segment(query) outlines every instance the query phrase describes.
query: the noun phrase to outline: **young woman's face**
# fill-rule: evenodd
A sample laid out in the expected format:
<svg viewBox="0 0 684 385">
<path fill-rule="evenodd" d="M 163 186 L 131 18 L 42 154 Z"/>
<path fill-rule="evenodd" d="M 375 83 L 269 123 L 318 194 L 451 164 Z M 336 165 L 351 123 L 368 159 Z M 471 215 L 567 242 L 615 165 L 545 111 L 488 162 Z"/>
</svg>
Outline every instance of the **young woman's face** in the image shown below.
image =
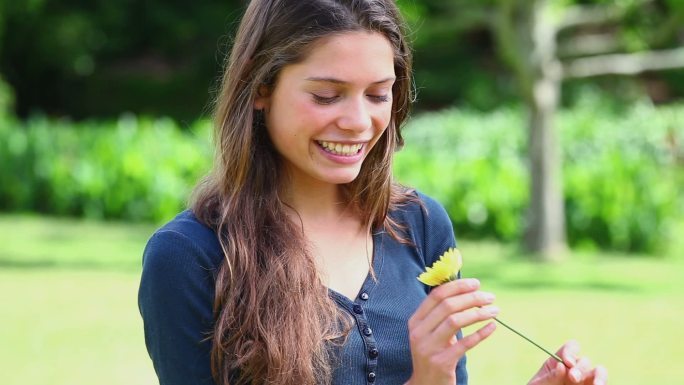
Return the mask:
<svg viewBox="0 0 684 385">
<path fill-rule="evenodd" d="M 264 109 L 268 132 L 275 147 L 281 155 L 287 172 L 294 183 L 317 183 L 340 184 L 352 182 L 358 175 L 363 161 L 391 121 L 392 87 L 395 80 L 393 48 L 385 37 L 379 33 L 361 32 L 349 32 L 324 38 L 315 44 L 305 61 L 282 68 L 273 89 L 255 101 L 255 108 Z"/>
</svg>

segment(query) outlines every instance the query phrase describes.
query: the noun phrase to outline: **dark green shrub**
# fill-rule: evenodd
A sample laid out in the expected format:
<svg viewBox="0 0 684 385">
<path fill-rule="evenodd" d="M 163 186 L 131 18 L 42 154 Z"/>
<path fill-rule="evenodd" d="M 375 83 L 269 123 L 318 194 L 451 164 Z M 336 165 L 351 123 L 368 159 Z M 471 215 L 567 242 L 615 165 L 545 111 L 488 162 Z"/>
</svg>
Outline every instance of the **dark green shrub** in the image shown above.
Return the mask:
<svg viewBox="0 0 684 385">
<path fill-rule="evenodd" d="M 560 112 L 557 120 L 563 147 L 564 161 L 563 175 L 569 242 L 576 246 L 609 248 L 618 250 L 659 252 L 666 247 L 673 235 L 674 222 L 681 221 L 684 211 L 684 168 L 675 160 L 684 154 L 681 147 L 672 149 L 672 138 L 684 138 L 684 106 L 656 107 L 641 104 L 615 111 L 596 100 L 590 100 L 570 110 Z M 520 238 L 523 229 L 528 190 L 527 159 L 525 153 L 525 118 L 520 109 L 503 109 L 493 113 L 453 110 L 423 115 L 413 119 L 405 130 L 406 148 L 398 154 L 395 168 L 397 179 L 419 188 L 443 202 L 460 236 L 492 236 L 506 241 Z"/>
<path fill-rule="evenodd" d="M 209 122 L 199 121 L 187 130 L 181 130 L 172 120 L 139 118 L 124 114 L 119 120 L 111 123 L 88 122 L 76 124 L 65 121 L 50 121 L 40 117 L 33 118 L 23 125 L 0 124 L 0 155 L 1 165 L 0 210 L 33 211 L 61 215 L 160 221 L 168 219 L 182 208 L 192 186 L 210 167 L 211 158 Z"/>
<path fill-rule="evenodd" d="M 75 123 L 35 117 L 27 122 L 18 122 L 9 117 L 0 119 L 0 211 L 32 211 L 61 215 L 155 221 L 167 220 L 184 207 L 188 195 L 197 180 L 209 170 L 212 157 L 209 121 L 200 121 L 183 129 L 169 119 L 153 119 L 124 115 L 116 121 Z M 564 184 L 569 242 L 575 246 L 608 248 L 619 250 L 658 252 L 673 238 L 675 222 L 681 222 L 684 211 L 684 147 L 684 105 L 656 108 L 644 104 L 616 110 L 596 100 L 590 101 L 558 114 L 558 124 L 564 152 Z M 525 119 L 520 109 L 505 108 L 490 113 L 456 110 L 421 115 L 413 119 L 405 129 L 406 147 L 396 155 L 395 170 L 397 180 L 420 189 L 445 204 L 460 237 L 493 237 L 508 241 L 518 240 L 522 233 L 528 194 Z"/>
</svg>

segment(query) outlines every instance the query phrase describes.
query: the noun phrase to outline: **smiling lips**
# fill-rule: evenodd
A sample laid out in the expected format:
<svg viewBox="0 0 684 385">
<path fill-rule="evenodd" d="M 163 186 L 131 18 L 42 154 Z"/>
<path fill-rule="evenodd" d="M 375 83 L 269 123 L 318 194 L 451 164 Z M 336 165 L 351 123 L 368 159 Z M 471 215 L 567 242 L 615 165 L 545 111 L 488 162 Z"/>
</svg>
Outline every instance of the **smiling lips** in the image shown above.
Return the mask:
<svg viewBox="0 0 684 385">
<path fill-rule="evenodd" d="M 315 141 L 327 152 L 335 155 L 346 156 L 351 156 L 356 155 L 360 152 L 363 147 L 363 143 L 350 144 L 346 144 L 324 141 Z"/>
</svg>

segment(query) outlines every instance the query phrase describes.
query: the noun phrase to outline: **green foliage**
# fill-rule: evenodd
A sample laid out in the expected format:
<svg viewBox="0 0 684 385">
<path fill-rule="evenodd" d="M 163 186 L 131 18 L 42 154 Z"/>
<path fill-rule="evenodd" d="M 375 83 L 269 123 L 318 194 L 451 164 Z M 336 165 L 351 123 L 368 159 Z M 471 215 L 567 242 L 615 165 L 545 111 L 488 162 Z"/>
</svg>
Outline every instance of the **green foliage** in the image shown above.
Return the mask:
<svg viewBox="0 0 684 385">
<path fill-rule="evenodd" d="M 400 181 L 419 188 L 444 203 L 459 235 L 467 237 L 493 235 L 505 240 L 511 240 L 519 236 L 519 224 L 527 196 L 527 176 L 521 155 L 524 144 L 522 115 L 515 110 L 503 109 L 487 114 L 458 110 L 425 114 L 411 121 L 405 132 L 407 147 L 396 156 L 395 173 Z"/>
<path fill-rule="evenodd" d="M 617 250 L 661 252 L 671 242 L 677 221 L 684 217 L 684 197 L 681 193 L 684 177 L 684 170 L 677 160 L 684 153 L 684 149 L 671 147 L 667 137 L 684 138 L 684 106 L 655 108 L 643 104 L 612 111 L 598 100 L 587 99 L 585 103 L 559 114 L 558 121 L 564 152 L 564 186 L 569 242 L 575 246 L 608 248 Z M 524 116 L 519 109 L 508 109 L 486 114 L 463 110 L 456 110 L 424 115 L 413 120 L 406 130 L 406 150 L 398 153 L 394 171 L 400 181 L 416 186 L 444 203 L 460 236 L 494 236 L 503 240 L 514 240 L 522 236 L 529 185 L 526 163 Z"/>
<path fill-rule="evenodd" d="M 54 116 L 69 116 L 76 119 L 116 117 L 122 111 L 131 111 L 137 114 L 171 116 L 178 119 L 193 120 L 209 105 L 232 34 L 247 2 L 235 0 L 199 0 L 188 2 L 153 0 L 142 1 L 70 0 L 0 0 L 0 72 L 16 91 L 16 110 L 23 118 L 38 110 Z M 415 84 L 420 91 L 416 107 L 427 111 L 463 102 L 480 109 L 491 109 L 514 100 L 520 94 L 502 58 L 491 30 L 503 5 L 529 4 L 528 0 L 397 0 L 410 28 L 409 38 L 414 44 Z M 579 28 L 562 31 L 558 38 L 561 47 L 577 34 L 609 33 L 618 44 L 617 52 L 681 47 L 681 27 L 684 23 L 684 4 L 681 0 L 653 1 L 630 0 L 548 0 L 553 6 L 553 18 L 559 20 L 573 6 L 599 6 L 613 9 L 621 18 L 602 27 Z M 672 98 L 684 96 L 684 70 L 672 70 L 673 75 L 663 79 Z M 622 95 L 611 79 L 602 84 L 616 95 Z M 519 14 L 513 22 L 518 23 L 522 18 Z"/>
<path fill-rule="evenodd" d="M 684 212 L 684 197 L 681 193 L 684 171 L 681 165 L 676 164 L 678 157 L 684 154 L 681 148 L 673 148 L 668 141 L 670 134 L 681 138 L 684 133 L 684 108 L 661 108 L 659 113 L 647 105 L 636 105 L 609 119 L 601 120 L 591 118 L 601 113 L 599 101 L 589 101 L 581 115 L 575 111 L 566 112 L 563 116 L 566 168 L 565 186 L 570 238 L 579 243 L 594 243 L 600 246 L 624 250 L 658 250 L 675 235 L 672 230 L 675 222 Z"/>
<path fill-rule="evenodd" d="M 191 3 L 156 0 L 139 1 L 131 0 L 107 1 L 57 0 L 5 1 L 0 4 L 0 72 L 17 91 L 17 111 L 23 118 L 37 109 L 54 116 L 65 115 L 79 119 L 95 116 L 113 118 L 123 111 L 155 115 L 169 115 L 181 119 L 195 119 L 207 104 L 226 49 L 225 37 L 234 27 L 234 22 L 244 6 L 244 2 L 236 0 L 198 0 Z"/>
<path fill-rule="evenodd" d="M 211 168 L 210 122 L 200 121 L 183 129 L 169 119 L 152 119 L 123 115 L 112 123 L 53 121 L 38 116 L 24 123 L 0 118 L 0 211 L 34 211 L 62 215 L 164 222 L 182 209 L 192 187 Z M 598 97 L 586 96 L 577 107 L 560 113 L 558 120 L 564 151 L 564 186 L 569 240 L 572 245 L 632 251 L 661 251 L 672 239 L 676 222 L 684 218 L 684 197 L 680 192 L 684 179 L 684 149 L 677 138 L 684 138 L 684 105 L 656 108 L 643 104 L 620 108 L 603 103 Z M 423 114 L 413 119 L 405 129 L 406 147 L 396 155 L 395 173 L 399 181 L 417 187 L 445 204 L 460 237 L 491 237 L 511 241 L 521 238 L 529 191 L 529 177 L 527 173 L 525 117 L 519 108 L 507 108 L 488 113 L 460 110 Z"/>
<path fill-rule="evenodd" d="M 23 126 L 0 120 L 0 178 L 3 182 L 0 188 L 0 210 L 35 211 L 60 215 L 81 216 L 93 218 L 118 218 L 161 221 L 169 218 L 181 209 L 193 185 L 209 168 L 211 153 L 209 145 L 209 122 L 201 121 L 184 131 L 169 119 L 139 119 L 131 115 L 123 115 L 118 121 L 111 123 L 99 123 L 89 122 L 74 124 L 67 121 L 50 121 L 42 117 L 32 118 Z"/>
<path fill-rule="evenodd" d="M 14 102 L 14 96 L 11 88 L 4 80 L 0 75 L 0 119 L 4 118 L 11 113 Z"/>
</svg>

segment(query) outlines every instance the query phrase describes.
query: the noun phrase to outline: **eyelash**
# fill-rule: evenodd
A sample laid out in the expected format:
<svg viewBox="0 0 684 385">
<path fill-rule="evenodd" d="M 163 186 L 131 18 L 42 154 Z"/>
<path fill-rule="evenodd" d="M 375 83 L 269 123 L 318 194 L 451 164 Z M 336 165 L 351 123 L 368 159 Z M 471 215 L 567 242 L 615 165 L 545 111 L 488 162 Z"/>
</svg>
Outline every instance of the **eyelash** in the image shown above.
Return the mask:
<svg viewBox="0 0 684 385">
<path fill-rule="evenodd" d="M 325 97 L 314 94 L 312 94 L 315 102 L 322 105 L 329 105 L 333 103 L 339 99 L 339 96 L 329 97 Z M 389 95 L 366 95 L 375 103 L 384 103 L 389 101 Z"/>
</svg>

